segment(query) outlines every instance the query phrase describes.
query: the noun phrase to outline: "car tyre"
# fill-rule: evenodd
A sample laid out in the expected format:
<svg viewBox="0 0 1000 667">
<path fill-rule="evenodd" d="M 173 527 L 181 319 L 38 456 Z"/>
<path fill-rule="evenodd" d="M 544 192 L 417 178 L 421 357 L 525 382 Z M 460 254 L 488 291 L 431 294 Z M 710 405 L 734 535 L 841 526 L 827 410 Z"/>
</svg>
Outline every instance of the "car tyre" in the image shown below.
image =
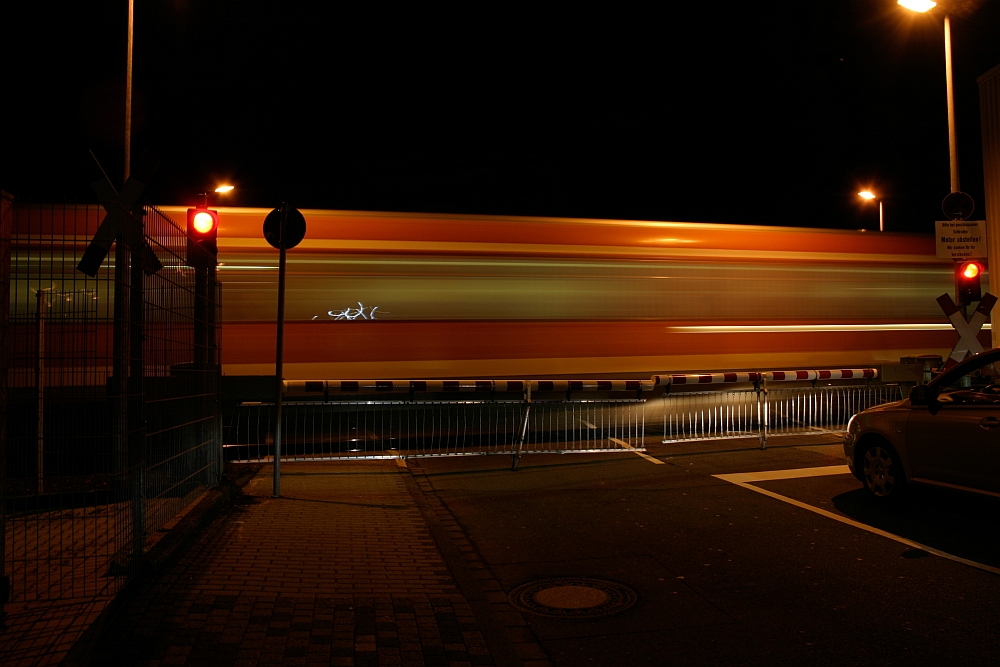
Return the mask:
<svg viewBox="0 0 1000 667">
<path fill-rule="evenodd" d="M 860 455 L 860 466 L 862 481 L 867 492 L 876 499 L 882 501 L 894 500 L 904 495 L 906 487 L 906 481 L 901 462 L 897 453 L 887 442 L 877 440 L 867 444 Z"/>
</svg>

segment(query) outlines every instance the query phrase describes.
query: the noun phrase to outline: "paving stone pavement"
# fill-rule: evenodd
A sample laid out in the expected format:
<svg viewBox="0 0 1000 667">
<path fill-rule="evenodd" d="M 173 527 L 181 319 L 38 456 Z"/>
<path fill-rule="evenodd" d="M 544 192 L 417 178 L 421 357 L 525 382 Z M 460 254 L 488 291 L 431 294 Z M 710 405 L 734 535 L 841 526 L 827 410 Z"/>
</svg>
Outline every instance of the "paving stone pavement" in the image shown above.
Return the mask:
<svg viewBox="0 0 1000 667">
<path fill-rule="evenodd" d="M 282 464 L 281 498 L 273 498 L 271 469 L 267 466 L 251 481 L 236 508 L 217 519 L 173 565 L 147 582 L 107 624 L 90 658 L 93 665 L 414 665 L 549 665 L 532 637 L 525 637 L 523 619 L 491 617 L 475 587 L 471 605 L 449 569 L 466 567 L 442 556 L 428 523 L 429 509 L 401 460 L 350 462 L 286 462 Z"/>
</svg>

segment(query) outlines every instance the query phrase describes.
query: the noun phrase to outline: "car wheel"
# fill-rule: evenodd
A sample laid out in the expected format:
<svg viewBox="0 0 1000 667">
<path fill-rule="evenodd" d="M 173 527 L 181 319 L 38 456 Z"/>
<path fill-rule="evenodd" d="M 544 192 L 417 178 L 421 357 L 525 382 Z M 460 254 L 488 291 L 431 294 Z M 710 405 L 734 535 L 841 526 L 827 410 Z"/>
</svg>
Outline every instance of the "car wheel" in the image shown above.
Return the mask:
<svg viewBox="0 0 1000 667">
<path fill-rule="evenodd" d="M 902 495 L 904 490 L 906 481 L 898 455 L 887 443 L 875 442 L 866 448 L 861 458 L 862 480 L 867 491 L 874 497 L 881 500 L 893 499 Z"/>
</svg>

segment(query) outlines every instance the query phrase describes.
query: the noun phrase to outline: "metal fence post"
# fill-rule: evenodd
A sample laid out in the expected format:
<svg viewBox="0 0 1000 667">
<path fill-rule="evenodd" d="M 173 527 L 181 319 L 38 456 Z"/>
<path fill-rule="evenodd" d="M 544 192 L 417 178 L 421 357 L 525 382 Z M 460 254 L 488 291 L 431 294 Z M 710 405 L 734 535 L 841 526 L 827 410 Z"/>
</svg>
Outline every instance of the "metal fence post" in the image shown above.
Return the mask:
<svg viewBox="0 0 1000 667">
<path fill-rule="evenodd" d="M 36 364 L 35 368 L 37 399 L 36 463 L 37 467 L 37 493 L 40 495 L 44 493 L 44 450 L 45 436 L 44 432 L 45 410 L 45 378 L 46 374 L 45 359 L 45 311 L 50 305 L 48 297 L 51 288 L 40 288 L 36 293 Z"/>
<path fill-rule="evenodd" d="M 765 449 L 768 435 L 769 419 L 768 389 L 767 388 L 766 377 L 762 377 L 760 383 L 756 388 L 758 413 L 758 437 L 761 451 Z"/>
<path fill-rule="evenodd" d="M 10 302 L 10 279 L 12 216 L 11 208 L 14 198 L 2 191 L 0 202 L 0 257 L 0 283 L 5 287 L 0 294 L 0 629 L 5 626 L 5 606 L 10 596 L 10 578 L 6 568 L 6 487 L 7 423 L 8 399 L 7 390 L 9 354 L 9 342 L 8 335 Z"/>
<path fill-rule="evenodd" d="M 531 385 L 528 381 L 525 396 L 525 412 L 518 444 L 516 451 L 512 456 L 512 464 L 511 471 L 517 471 L 521 455 L 523 446 L 525 442 L 528 428 L 531 406 Z"/>
<path fill-rule="evenodd" d="M 145 235 L 143 208 L 138 207 L 128 212 L 130 257 L 129 302 L 128 328 L 129 334 L 128 354 L 129 364 L 127 409 L 128 453 L 132 492 L 132 563 L 136 564 L 142 558 L 145 542 L 145 461 L 144 386 L 145 364 L 144 351 L 145 329 L 145 299 L 143 261 L 143 247 Z"/>
</svg>

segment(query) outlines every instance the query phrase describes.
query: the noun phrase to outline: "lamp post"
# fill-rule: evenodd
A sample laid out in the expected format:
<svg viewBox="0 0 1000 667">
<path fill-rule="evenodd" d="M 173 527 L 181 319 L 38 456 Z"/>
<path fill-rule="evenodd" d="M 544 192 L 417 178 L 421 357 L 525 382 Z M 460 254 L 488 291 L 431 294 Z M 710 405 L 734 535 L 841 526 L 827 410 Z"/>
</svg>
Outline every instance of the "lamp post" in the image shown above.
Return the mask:
<svg viewBox="0 0 1000 667">
<path fill-rule="evenodd" d="M 857 194 L 864 200 L 869 201 L 876 199 L 877 195 L 869 190 L 863 190 Z M 880 232 L 884 232 L 883 202 L 880 198 L 878 202 L 879 206 L 879 228 Z"/>
<path fill-rule="evenodd" d="M 228 184 L 220 184 L 212 191 L 217 194 L 227 195 L 231 193 L 235 190 L 235 186 Z M 203 204 L 207 208 L 209 201 L 209 192 L 208 190 L 204 191 L 197 196 L 204 197 Z"/>
<path fill-rule="evenodd" d="M 133 29 L 134 0 L 129 0 L 128 5 L 127 50 L 126 75 L 125 108 L 124 141 L 124 175 L 123 182 L 128 180 L 130 173 L 131 118 L 131 109 L 132 75 Z"/>
<path fill-rule="evenodd" d="M 944 15 L 944 37 L 947 93 L 949 141 L 950 177 L 951 192 L 960 192 L 957 151 L 957 147 L 954 102 L 950 22 L 949 17 Z M 920 13 L 924 13 L 934 8 L 938 4 L 930 0 L 897 0 L 899 5 L 909 10 Z"/>
</svg>

